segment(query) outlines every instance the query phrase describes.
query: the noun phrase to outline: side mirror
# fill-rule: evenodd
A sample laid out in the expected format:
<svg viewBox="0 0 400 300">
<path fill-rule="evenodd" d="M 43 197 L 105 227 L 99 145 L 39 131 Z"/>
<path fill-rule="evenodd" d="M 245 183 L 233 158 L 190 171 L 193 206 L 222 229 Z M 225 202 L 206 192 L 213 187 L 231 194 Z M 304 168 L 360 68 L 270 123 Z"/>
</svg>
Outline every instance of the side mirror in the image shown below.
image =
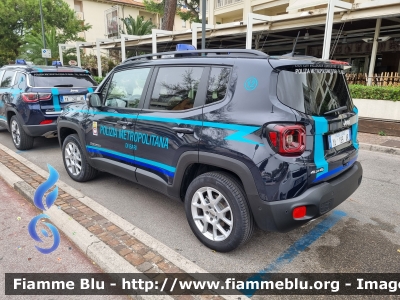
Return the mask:
<svg viewBox="0 0 400 300">
<path fill-rule="evenodd" d="M 102 106 L 102 102 L 100 97 L 99 95 L 94 93 L 90 93 L 89 95 L 88 93 L 88 101 L 89 107 L 91 107 L 98 108 Z"/>
</svg>

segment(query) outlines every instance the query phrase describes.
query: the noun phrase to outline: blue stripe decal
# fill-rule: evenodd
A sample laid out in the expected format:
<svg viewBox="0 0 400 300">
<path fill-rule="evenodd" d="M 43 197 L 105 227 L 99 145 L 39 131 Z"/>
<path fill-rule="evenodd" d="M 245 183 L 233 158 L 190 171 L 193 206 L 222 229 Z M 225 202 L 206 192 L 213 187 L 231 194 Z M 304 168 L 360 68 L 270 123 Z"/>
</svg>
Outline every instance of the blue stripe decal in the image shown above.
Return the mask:
<svg viewBox="0 0 400 300">
<path fill-rule="evenodd" d="M 357 140 L 358 128 L 358 109 L 355 107 L 354 106 L 353 112 L 357 113 L 356 114 L 357 120 L 356 118 L 356 123 L 352 125 L 352 130 L 351 128 L 352 134 L 352 138 L 353 146 L 357 149 L 359 148 L 359 144 Z"/>
<path fill-rule="evenodd" d="M 314 162 L 316 166 L 316 169 L 324 168 L 322 169 L 324 170 L 316 174 L 317 179 L 318 178 L 328 171 L 328 163 L 325 158 L 323 139 L 323 134 L 327 132 L 328 132 L 329 128 L 327 120 L 323 117 L 313 117 L 315 126 L 314 131 L 315 129 L 314 144 Z"/>
<path fill-rule="evenodd" d="M 34 70 L 35 68 L 38 72 L 43 73 L 43 70 L 40 68 L 35 67 Z"/>
<path fill-rule="evenodd" d="M 313 183 L 314 183 L 329 177 L 335 174 L 336 173 L 343 171 L 344 169 L 348 169 L 350 167 L 356 162 L 357 158 L 357 155 L 355 158 L 348 162 L 349 163 L 345 166 L 341 166 L 332 170 L 329 171 L 325 173 L 321 176 L 317 177 L 319 178 L 314 179 Z"/>
<path fill-rule="evenodd" d="M 147 167 L 161 172 L 169 176 L 173 177 L 176 170 L 176 168 L 157 162 L 150 160 L 137 157 L 125 154 L 115 151 L 107 149 L 91 146 L 86 146 L 87 151 L 93 153 L 104 155 L 114 158 L 118 159 L 135 164 Z"/>
<path fill-rule="evenodd" d="M 88 88 L 87 89 L 89 93 L 93 93 L 93 88 L 90 87 Z"/>
<path fill-rule="evenodd" d="M 173 123 L 189 125 L 210 127 L 224 129 L 232 130 L 237 132 L 225 137 L 225 140 L 230 140 L 234 141 L 243 142 L 256 145 L 264 146 L 264 144 L 256 142 L 252 140 L 246 139 L 245 136 L 250 134 L 259 129 L 261 127 L 244 125 L 224 123 L 212 122 L 205 122 L 198 120 L 177 119 L 161 117 L 157 117 L 144 115 L 140 115 L 136 118 L 139 120 L 158 122 Z M 115 117 L 124 118 L 128 118 L 132 119 L 132 114 L 125 114 L 106 112 L 97 112 L 85 110 L 77 110 L 81 113 L 100 115 Z"/>
<path fill-rule="evenodd" d="M 2 120 L 7 121 L 6 117 L 2 116 L 0 116 L 0 120 Z"/>
<path fill-rule="evenodd" d="M 291 262 L 300 254 L 329 230 L 339 221 L 347 214 L 343 211 L 335 210 L 325 219 L 317 225 L 293 244 L 286 250 L 277 258 L 265 268 L 258 273 L 248 278 L 247 281 L 253 281 L 260 282 L 269 279 L 269 273 L 277 273 L 279 269 Z M 256 293 L 257 289 L 250 289 L 246 290 L 240 290 L 245 296 L 252 297 Z"/>
<path fill-rule="evenodd" d="M 53 88 L 51 89 L 53 101 L 54 111 L 57 112 L 61 111 L 61 109 L 59 99 L 59 92 L 57 88 Z"/>
</svg>

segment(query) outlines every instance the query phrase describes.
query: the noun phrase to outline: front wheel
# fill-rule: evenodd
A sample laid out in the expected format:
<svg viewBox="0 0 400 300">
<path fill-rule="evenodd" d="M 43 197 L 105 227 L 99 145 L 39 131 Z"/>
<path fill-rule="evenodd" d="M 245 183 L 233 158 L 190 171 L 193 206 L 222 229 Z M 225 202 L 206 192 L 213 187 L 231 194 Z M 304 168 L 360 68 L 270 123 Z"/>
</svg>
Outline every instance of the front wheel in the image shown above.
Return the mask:
<svg viewBox="0 0 400 300">
<path fill-rule="evenodd" d="M 94 178 L 99 172 L 91 166 L 89 164 L 84 153 L 80 144 L 78 135 L 72 134 L 67 137 L 63 142 L 62 151 L 63 162 L 69 176 L 74 180 L 79 182 L 83 182 L 88 181 Z"/>
<path fill-rule="evenodd" d="M 185 200 L 185 208 L 187 219 L 192 230 L 198 239 L 208 247 L 220 252 L 227 252 L 235 249 L 246 242 L 251 236 L 254 227 L 252 215 L 249 210 L 243 189 L 236 179 L 227 173 L 221 172 L 209 172 L 199 176 L 192 181 L 187 190 Z"/>
</svg>

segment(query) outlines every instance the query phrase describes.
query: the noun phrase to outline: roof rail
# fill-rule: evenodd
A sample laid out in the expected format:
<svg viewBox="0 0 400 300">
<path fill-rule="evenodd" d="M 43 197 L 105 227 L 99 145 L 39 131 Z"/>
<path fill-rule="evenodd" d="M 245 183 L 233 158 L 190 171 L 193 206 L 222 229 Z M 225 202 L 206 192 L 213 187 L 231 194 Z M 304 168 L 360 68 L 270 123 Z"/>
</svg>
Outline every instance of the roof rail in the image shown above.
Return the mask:
<svg viewBox="0 0 400 300">
<path fill-rule="evenodd" d="M 128 62 L 139 60 L 149 60 L 161 58 L 178 57 L 198 57 L 202 54 L 207 54 L 202 57 L 212 56 L 213 58 L 217 55 L 228 55 L 231 57 L 253 57 L 266 58 L 270 56 L 262 52 L 257 50 L 247 49 L 207 49 L 205 50 L 197 50 L 175 51 L 149 54 L 137 56 L 126 59 L 123 63 Z"/>
</svg>

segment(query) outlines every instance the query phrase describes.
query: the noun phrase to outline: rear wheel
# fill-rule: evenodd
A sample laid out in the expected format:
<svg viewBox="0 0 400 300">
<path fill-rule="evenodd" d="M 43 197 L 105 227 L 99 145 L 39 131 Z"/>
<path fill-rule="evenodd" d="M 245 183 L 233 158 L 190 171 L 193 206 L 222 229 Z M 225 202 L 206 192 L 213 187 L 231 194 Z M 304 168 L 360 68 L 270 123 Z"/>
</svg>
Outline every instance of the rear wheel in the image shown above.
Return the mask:
<svg viewBox="0 0 400 300">
<path fill-rule="evenodd" d="M 98 173 L 98 171 L 89 165 L 80 144 L 78 135 L 74 134 L 70 135 L 64 140 L 62 148 L 62 154 L 65 167 L 69 176 L 74 180 L 79 182 L 83 182 L 88 181 L 94 178 Z"/>
<path fill-rule="evenodd" d="M 229 174 L 222 172 L 210 172 L 201 175 L 193 180 L 188 188 L 185 199 L 185 207 L 187 219 L 192 230 L 198 239 L 209 248 L 222 252 L 227 252 L 235 249 L 246 242 L 251 236 L 254 226 L 253 219 L 248 207 L 244 192 L 240 184 Z"/>
<path fill-rule="evenodd" d="M 18 120 L 16 115 L 15 115 L 11 117 L 10 124 L 10 129 L 13 142 L 16 148 L 20 150 L 28 150 L 32 148 L 33 147 L 34 139 L 33 137 L 26 134 Z"/>
</svg>

